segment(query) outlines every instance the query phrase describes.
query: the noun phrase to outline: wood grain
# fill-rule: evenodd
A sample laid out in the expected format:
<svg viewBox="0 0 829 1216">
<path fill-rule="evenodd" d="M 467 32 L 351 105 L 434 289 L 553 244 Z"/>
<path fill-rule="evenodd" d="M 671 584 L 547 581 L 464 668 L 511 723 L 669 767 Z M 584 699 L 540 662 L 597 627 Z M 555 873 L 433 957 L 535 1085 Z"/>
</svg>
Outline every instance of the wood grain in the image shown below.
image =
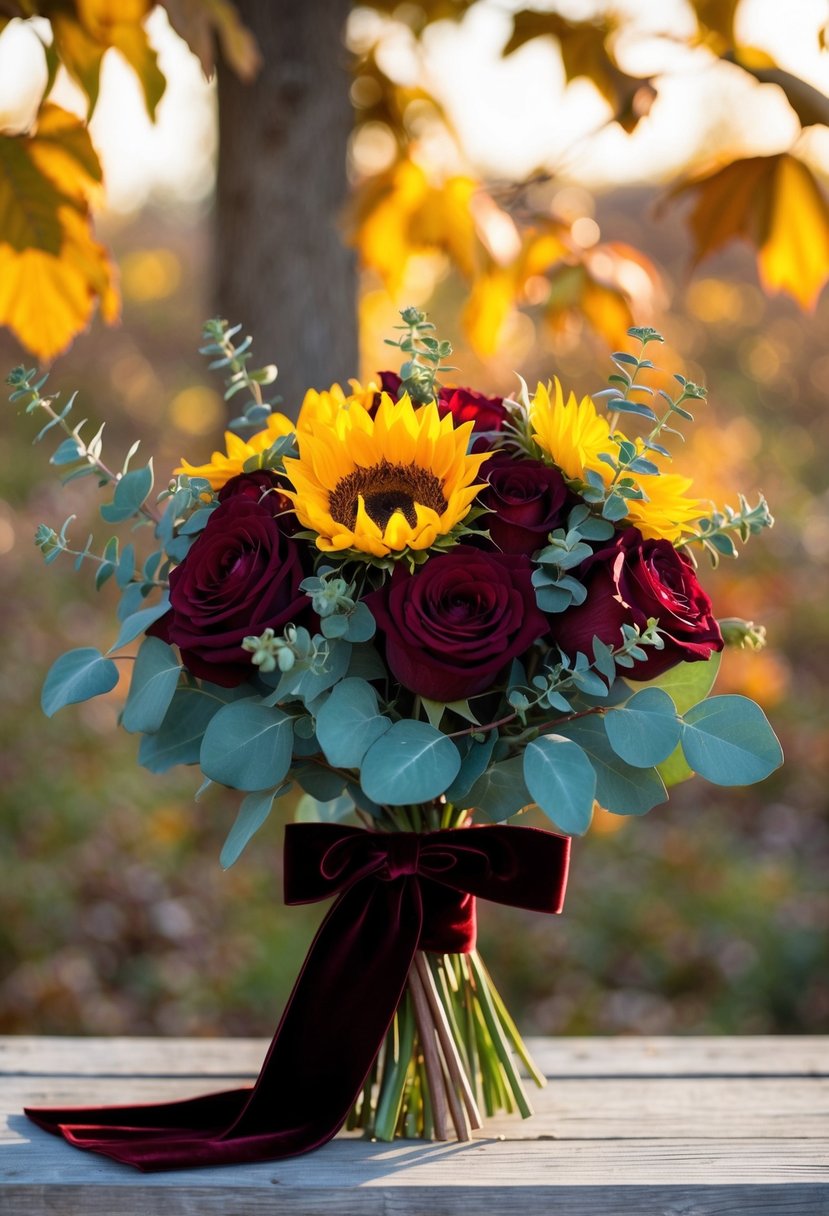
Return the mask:
<svg viewBox="0 0 829 1216">
<path fill-rule="evenodd" d="M 571 1216 L 827 1216 L 829 1212 L 829 1073 L 825 1039 L 580 1039 L 536 1041 L 532 1049 L 552 1081 L 533 1095 L 538 1114 L 527 1122 L 514 1117 L 488 1121 L 470 1144 L 369 1143 L 347 1134 L 315 1153 L 285 1162 L 145 1175 L 70 1147 L 32 1126 L 20 1112 L 23 1104 L 100 1103 L 170 1099 L 235 1085 L 254 1075 L 267 1045 L 259 1040 L 81 1040 L 0 1038 L 0 1212 L 5 1216 L 140 1216 L 260 1216 L 478 1216 L 564 1214 Z"/>
</svg>

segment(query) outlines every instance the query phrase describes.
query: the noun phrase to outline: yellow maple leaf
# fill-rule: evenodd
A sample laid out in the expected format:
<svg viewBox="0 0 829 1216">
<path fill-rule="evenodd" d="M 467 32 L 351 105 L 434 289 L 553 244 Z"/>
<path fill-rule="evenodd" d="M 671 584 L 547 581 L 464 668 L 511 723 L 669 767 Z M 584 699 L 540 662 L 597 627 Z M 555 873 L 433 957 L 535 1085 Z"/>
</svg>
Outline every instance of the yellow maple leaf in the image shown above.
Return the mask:
<svg viewBox="0 0 829 1216">
<path fill-rule="evenodd" d="M 813 308 L 829 275 L 829 203 L 808 166 L 788 152 L 772 156 L 746 158 L 700 175 L 676 188 L 668 199 L 691 195 L 695 201 L 688 220 L 695 241 L 694 260 L 696 264 L 735 238 L 744 238 L 756 248 L 760 279 L 766 292 L 787 292 L 805 309 Z"/>
<path fill-rule="evenodd" d="M 44 103 L 34 134 L 0 137 L 0 325 L 7 325 L 30 351 L 45 360 L 55 357 L 89 322 L 97 302 L 104 320 L 111 322 L 118 317 L 119 300 L 107 252 L 92 236 L 88 197 L 100 181 L 101 170 L 84 125 L 73 115 L 51 103 Z"/>
</svg>

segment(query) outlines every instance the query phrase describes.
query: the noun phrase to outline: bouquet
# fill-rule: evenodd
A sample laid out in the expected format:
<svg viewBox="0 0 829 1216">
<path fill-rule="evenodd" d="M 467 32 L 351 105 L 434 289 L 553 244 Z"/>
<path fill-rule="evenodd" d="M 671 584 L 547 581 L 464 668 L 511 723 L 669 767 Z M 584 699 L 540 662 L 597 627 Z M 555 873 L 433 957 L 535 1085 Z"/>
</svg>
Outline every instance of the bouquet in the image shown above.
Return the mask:
<svg viewBox="0 0 829 1216">
<path fill-rule="evenodd" d="M 251 367 L 251 342 L 221 320 L 206 325 L 203 351 L 226 376 L 227 399 L 245 393 L 245 405 L 209 462 L 186 461 L 154 496 L 152 462 L 134 468 L 135 444 L 117 472 L 103 462 L 101 432 L 88 439 L 33 371 L 19 368 L 9 377 L 13 400 L 46 417 L 39 439 L 60 428 L 65 433 L 52 458 L 64 481 L 94 476 L 109 495 L 101 517 L 136 532 L 135 541 L 72 548 L 66 524 L 38 529 L 37 542 L 48 563 L 66 553 L 120 590 L 118 636 L 107 652 L 86 646 L 59 657 L 44 682 L 45 713 L 114 689 L 122 660 L 133 668 L 120 725 L 140 736 L 139 761 L 156 774 L 176 764 L 199 765 L 204 778 L 244 794 L 221 854 L 222 866 L 232 865 L 277 803 L 296 809 L 284 841 L 287 903 L 336 897 L 314 942 L 255 1087 L 166 1105 L 28 1112 L 43 1128 L 144 1170 L 276 1158 L 319 1146 L 345 1124 L 375 1138 L 468 1136 L 496 1109 L 532 1113 L 518 1066 L 543 1083 L 475 947 L 476 896 L 549 913 L 562 908 L 570 837 L 586 832 L 597 804 L 617 815 L 641 815 L 666 799 L 668 786 L 695 773 L 722 786 L 759 782 L 782 761 L 779 745 L 759 706 L 739 695 L 710 696 L 724 640 L 759 647 L 763 630 L 744 620 L 719 621 L 698 576 L 698 556 L 736 556 L 737 543 L 773 523 L 765 500 L 717 510 L 691 495 L 691 479 L 670 470 L 671 446 L 706 390 L 678 375 L 674 394 L 653 385 L 659 373 L 646 353 L 663 339 L 653 329 L 630 329 L 632 350 L 614 353 L 610 388 L 579 400 L 556 380 L 507 399 L 441 384 L 451 349 L 419 310 L 406 309 L 394 341 L 404 357 L 400 371 L 306 395 L 295 424 L 262 395 L 277 369 Z M 549 818 L 553 832 L 514 822 L 533 806 Z"/>
</svg>

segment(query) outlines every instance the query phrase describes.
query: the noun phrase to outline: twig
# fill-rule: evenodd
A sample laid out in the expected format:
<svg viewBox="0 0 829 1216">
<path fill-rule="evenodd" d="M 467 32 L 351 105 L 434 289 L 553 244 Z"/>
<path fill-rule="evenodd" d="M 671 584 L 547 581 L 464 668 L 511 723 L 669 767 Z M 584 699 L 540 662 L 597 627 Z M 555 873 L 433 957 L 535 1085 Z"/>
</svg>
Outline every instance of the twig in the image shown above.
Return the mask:
<svg viewBox="0 0 829 1216">
<path fill-rule="evenodd" d="M 409 989 L 422 1050 L 432 1105 L 436 1141 L 447 1141 L 449 1137 L 447 1118 L 447 1096 L 434 1028 L 430 1015 L 429 1006 L 418 974 L 414 966 L 409 974 Z"/>
<path fill-rule="evenodd" d="M 416 952 L 414 963 L 429 1004 L 451 1081 L 455 1089 L 461 1095 L 471 1130 L 483 1127 L 483 1122 L 444 1009 L 440 999 L 430 967 L 422 952 Z M 460 1138 L 469 1139 L 468 1135 Z"/>
</svg>

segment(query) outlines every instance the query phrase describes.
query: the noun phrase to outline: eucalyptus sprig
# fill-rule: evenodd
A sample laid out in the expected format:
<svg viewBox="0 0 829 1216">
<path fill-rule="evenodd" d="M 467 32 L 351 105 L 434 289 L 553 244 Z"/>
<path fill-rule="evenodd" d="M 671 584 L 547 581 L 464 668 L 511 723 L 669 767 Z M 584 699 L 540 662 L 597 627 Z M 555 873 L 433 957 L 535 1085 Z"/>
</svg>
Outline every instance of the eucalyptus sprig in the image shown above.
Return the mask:
<svg viewBox="0 0 829 1216">
<path fill-rule="evenodd" d="M 209 370 L 228 369 L 224 399 L 228 401 L 240 392 L 247 390 L 251 400 L 244 406 L 243 413 L 230 421 L 231 429 L 261 429 L 275 406 L 282 400 L 278 397 L 265 401 L 261 386 L 273 383 L 278 375 L 276 365 L 272 363 L 257 369 L 248 366 L 252 353 L 252 337 L 247 335 L 237 347 L 233 339 L 242 329 L 241 324 L 232 327 L 225 319 L 215 318 L 204 323 L 202 338 L 203 343 L 198 352 L 211 358 Z"/>
<path fill-rule="evenodd" d="M 646 648 L 663 649 L 664 643 L 656 618 L 649 618 L 644 631 L 633 624 L 622 624 L 621 629 L 622 639 L 618 647 L 610 647 L 595 636 L 593 640 L 593 658 L 579 651 L 572 659 L 560 652 L 558 661 L 550 665 L 531 680 L 531 687 L 513 687 L 508 694 L 508 701 L 522 722 L 526 723 L 528 714 L 535 708 L 548 709 L 567 715 L 572 714 L 572 705 L 565 694 L 580 693 L 591 697 L 606 698 L 618 675 L 617 668 L 629 669 L 647 658 Z"/>
<path fill-rule="evenodd" d="M 739 494 L 739 510 L 725 505 L 722 511 L 714 510 L 711 515 L 700 520 L 697 525 L 699 532 L 687 540 L 687 544 L 701 544 L 708 554 L 714 567 L 718 566 L 720 556 L 738 557 L 738 549 L 734 539 L 735 534 L 744 543 L 752 536 L 773 525 L 774 520 L 764 496 L 760 494 L 758 503 L 752 508 L 744 495 Z"/>
<path fill-rule="evenodd" d="M 437 378 L 440 373 L 457 369 L 441 362 L 452 354 L 453 348 L 449 341 L 441 340 L 434 336 L 435 326 L 428 321 L 426 313 L 413 307 L 408 307 L 400 312 L 404 325 L 395 327 L 404 334 L 400 339 L 385 339 L 386 344 L 396 347 L 409 356 L 400 369 L 401 389 L 408 393 L 412 401 L 419 404 L 427 404 L 435 399 Z"/>
<path fill-rule="evenodd" d="M 101 424 L 94 436 L 86 442 L 82 434 L 88 420 L 84 419 L 72 427 L 67 420 L 73 409 L 77 394 L 73 393 L 59 412 L 54 407 L 58 394 L 44 396 L 41 391 L 48 379 L 48 372 L 37 378 L 37 370 L 18 366 L 8 376 L 6 382 L 12 389 L 10 402 L 24 402 L 26 415 L 42 411 L 48 420 L 32 442 L 39 442 L 56 427 L 67 435 L 50 458 L 50 463 L 68 471 L 61 473 L 62 484 L 87 476 L 97 476 L 99 486 L 114 485 L 116 493 L 113 502 L 102 509 L 102 515 L 109 522 L 120 522 L 138 513 L 154 524 L 158 522 L 158 515 L 152 504 L 145 500 L 152 485 L 152 461 L 143 469 L 130 471 L 130 463 L 140 446 L 137 441 L 130 447 L 119 471 L 114 470 L 102 461 L 103 433 L 105 424 Z"/>
</svg>

